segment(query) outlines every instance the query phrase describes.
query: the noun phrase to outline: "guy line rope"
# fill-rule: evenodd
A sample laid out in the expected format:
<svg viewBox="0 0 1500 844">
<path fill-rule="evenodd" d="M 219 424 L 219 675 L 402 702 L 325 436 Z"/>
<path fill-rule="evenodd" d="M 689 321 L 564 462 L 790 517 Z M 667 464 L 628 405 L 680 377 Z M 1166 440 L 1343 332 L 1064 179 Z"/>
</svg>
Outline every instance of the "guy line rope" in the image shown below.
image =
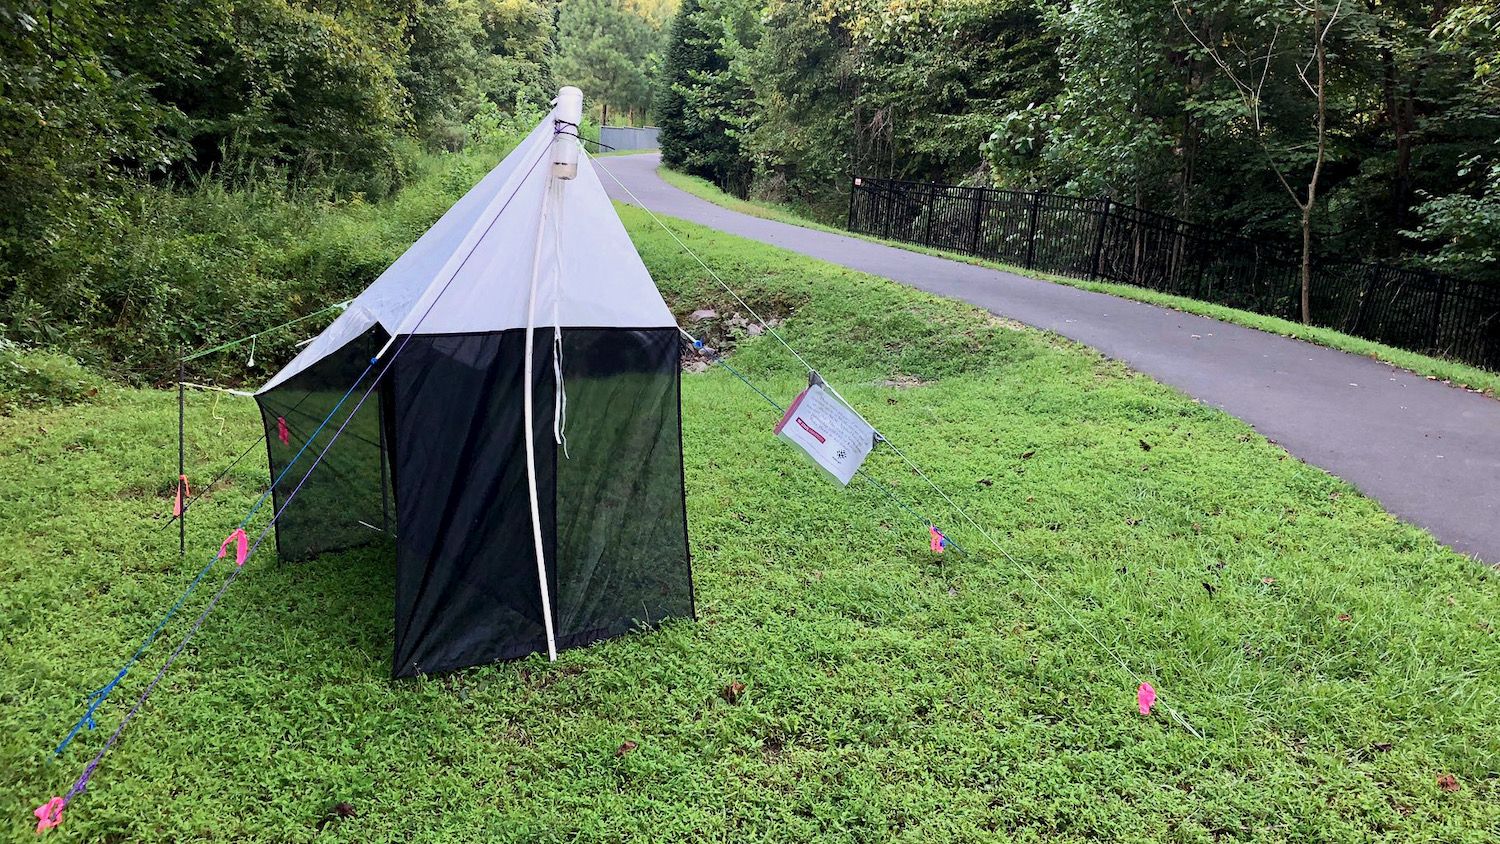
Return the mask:
<svg viewBox="0 0 1500 844">
<path fill-rule="evenodd" d="M 876 429 L 879 441 L 885 444 L 943 500 L 966 523 L 981 536 L 1015 568 L 1022 572 L 1035 588 L 1055 605 L 1130 677 L 1140 684 L 1147 683 L 1135 670 L 1064 602 L 1043 586 L 1036 574 L 1003 546 L 962 507 L 928 476 L 926 472 L 889 438 Z M 589 155 L 591 161 L 623 190 L 636 206 L 642 209 L 682 250 L 702 267 L 717 284 L 737 302 L 810 373 L 818 371 L 741 297 L 659 217 L 596 157 Z M 1201 739 L 1202 735 L 1166 700 L 1158 700 L 1172 719 L 1194 736 Z M 858 415 L 858 410 L 829 383 L 823 379 L 830 392 Z M 703 344 L 680 327 L 680 332 L 701 351 Z M 738 377 L 770 401 L 769 396 L 736 371 Z M 723 363 L 722 359 L 715 355 L 715 362 Z"/>
</svg>

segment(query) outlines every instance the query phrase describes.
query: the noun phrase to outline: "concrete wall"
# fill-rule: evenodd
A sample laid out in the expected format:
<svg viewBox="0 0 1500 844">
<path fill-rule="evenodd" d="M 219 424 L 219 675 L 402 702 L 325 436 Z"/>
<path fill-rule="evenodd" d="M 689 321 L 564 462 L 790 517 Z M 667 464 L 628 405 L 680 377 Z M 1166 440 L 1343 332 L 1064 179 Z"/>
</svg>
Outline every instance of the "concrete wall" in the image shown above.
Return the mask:
<svg viewBox="0 0 1500 844">
<path fill-rule="evenodd" d="M 600 130 L 600 142 L 604 147 L 604 151 L 640 150 L 659 149 L 658 135 L 660 130 L 656 127 L 636 127 L 602 126 Z"/>
</svg>

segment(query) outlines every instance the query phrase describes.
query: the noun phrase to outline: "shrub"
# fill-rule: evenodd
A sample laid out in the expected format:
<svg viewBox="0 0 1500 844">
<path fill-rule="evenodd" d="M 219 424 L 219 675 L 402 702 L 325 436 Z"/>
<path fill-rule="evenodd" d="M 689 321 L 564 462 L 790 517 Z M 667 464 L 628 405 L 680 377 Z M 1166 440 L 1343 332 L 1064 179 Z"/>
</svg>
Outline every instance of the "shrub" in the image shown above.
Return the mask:
<svg viewBox="0 0 1500 844">
<path fill-rule="evenodd" d="M 97 394 L 104 381 L 71 357 L 54 351 L 25 349 L 11 341 L 0 338 L 0 414 L 8 415 L 25 408 L 71 404 L 87 400 Z"/>
</svg>

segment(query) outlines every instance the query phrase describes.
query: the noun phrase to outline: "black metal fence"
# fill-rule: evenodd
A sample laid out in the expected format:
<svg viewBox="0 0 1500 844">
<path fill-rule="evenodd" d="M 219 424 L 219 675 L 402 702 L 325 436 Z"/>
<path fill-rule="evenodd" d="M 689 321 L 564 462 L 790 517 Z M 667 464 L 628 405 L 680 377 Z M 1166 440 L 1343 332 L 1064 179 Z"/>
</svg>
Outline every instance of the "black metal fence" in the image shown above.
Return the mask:
<svg viewBox="0 0 1500 844">
<path fill-rule="evenodd" d="M 1300 259 L 1274 246 L 1101 198 L 856 177 L 851 193 L 848 224 L 850 231 L 938 248 L 1068 276 L 1128 284 L 1292 320 L 1300 320 Z M 1315 324 L 1394 346 L 1500 370 L 1500 286 L 1382 264 L 1320 261 L 1313 266 L 1310 309 Z"/>
</svg>

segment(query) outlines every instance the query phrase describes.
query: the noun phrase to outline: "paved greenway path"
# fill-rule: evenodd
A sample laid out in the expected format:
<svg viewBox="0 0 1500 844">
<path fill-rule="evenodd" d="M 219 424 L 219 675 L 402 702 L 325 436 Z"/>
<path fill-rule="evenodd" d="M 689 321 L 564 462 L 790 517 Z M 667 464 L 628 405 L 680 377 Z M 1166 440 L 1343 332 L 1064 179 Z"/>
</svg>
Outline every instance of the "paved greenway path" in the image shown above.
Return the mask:
<svg viewBox="0 0 1500 844">
<path fill-rule="evenodd" d="M 1194 315 L 848 237 L 767 220 L 724 209 L 667 185 L 656 174 L 658 154 L 609 157 L 599 161 L 650 209 L 977 305 L 997 314 L 1071 338 L 1243 420 L 1299 458 L 1347 480 L 1398 517 L 1422 527 L 1457 551 L 1500 565 L 1500 401 L 1447 386 L 1370 359 Z M 600 177 L 616 200 L 631 201 L 608 175 Z"/>
</svg>

